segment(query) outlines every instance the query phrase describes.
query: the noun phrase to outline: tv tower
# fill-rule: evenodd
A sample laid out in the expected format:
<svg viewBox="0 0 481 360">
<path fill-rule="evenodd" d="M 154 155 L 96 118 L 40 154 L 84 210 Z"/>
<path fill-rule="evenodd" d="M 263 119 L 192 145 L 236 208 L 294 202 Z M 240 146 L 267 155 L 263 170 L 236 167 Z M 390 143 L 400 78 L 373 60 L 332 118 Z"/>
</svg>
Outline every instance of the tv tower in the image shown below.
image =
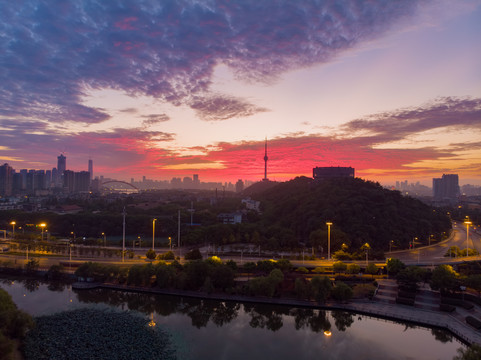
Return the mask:
<svg viewBox="0 0 481 360">
<path fill-rule="evenodd" d="M 266 137 L 265 144 L 265 157 L 264 155 L 265 168 L 263 181 L 268 181 L 267 174 L 267 163 L 268 159 L 267 152 L 267 139 Z"/>
</svg>

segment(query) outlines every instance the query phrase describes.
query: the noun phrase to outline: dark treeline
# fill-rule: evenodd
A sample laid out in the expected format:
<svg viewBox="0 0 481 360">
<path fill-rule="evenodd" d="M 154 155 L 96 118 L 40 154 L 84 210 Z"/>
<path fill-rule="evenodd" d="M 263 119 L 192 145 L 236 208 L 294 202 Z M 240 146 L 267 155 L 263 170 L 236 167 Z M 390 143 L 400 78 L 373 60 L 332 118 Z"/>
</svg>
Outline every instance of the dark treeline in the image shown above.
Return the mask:
<svg viewBox="0 0 481 360">
<path fill-rule="evenodd" d="M 299 240 L 313 246 L 323 244 L 319 241 L 327 238 L 327 229 L 326 222 L 332 222 L 331 235 L 331 245 L 336 251 L 343 243 L 356 250 L 367 242 L 374 249 L 387 250 L 392 240 L 394 247 L 407 248 L 415 236 L 423 243 L 427 243 L 430 235 L 439 240 L 451 229 L 450 219 L 445 212 L 439 211 L 411 197 L 402 196 L 399 192 L 386 189 L 375 183 L 356 178 L 345 178 L 332 180 L 316 181 L 310 178 L 302 177 L 278 185 L 262 193 L 257 196 L 263 206 L 263 215 L 261 221 L 264 227 L 283 229 L 283 237 L 289 241 Z"/>
<path fill-rule="evenodd" d="M 105 233 L 108 239 L 119 239 L 122 233 L 122 209 L 126 207 L 126 236 L 149 241 L 152 235 L 152 220 L 156 217 L 156 238 L 162 238 L 165 242 L 169 236 L 176 245 L 178 221 L 177 216 L 179 209 L 181 216 L 181 244 L 193 246 L 249 243 L 267 250 L 298 250 L 307 247 L 327 253 L 327 221 L 332 222 L 331 233 L 331 253 L 340 250 L 342 245 L 351 253 L 359 252 L 364 243 L 368 243 L 374 252 L 387 251 L 391 247 L 395 249 L 408 248 L 415 237 L 418 243 L 427 244 L 429 240 L 441 240 L 449 234 L 451 224 L 445 210 L 432 208 L 418 200 L 401 195 L 398 191 L 388 190 L 375 183 L 356 178 L 317 181 L 303 176 L 287 182 L 274 184 L 257 192 L 251 192 L 250 196 L 261 203 L 261 213 L 246 210 L 239 197 L 221 197 L 210 203 L 208 195 L 197 196 L 191 195 L 180 196 L 176 191 L 174 198 L 161 202 L 155 207 L 141 207 L 141 200 L 131 197 L 108 202 L 102 198 L 76 201 L 84 210 L 76 214 L 59 214 L 52 212 L 32 213 L 13 211 L 0 212 L 0 227 L 9 229 L 11 220 L 17 221 L 17 235 L 40 237 L 39 223 L 45 222 L 51 235 L 58 237 L 82 237 L 98 239 Z M 219 222 L 217 215 L 224 212 L 233 212 L 244 210 L 243 224 L 227 225 Z M 193 217 L 194 226 L 190 226 L 191 216 L 188 210 L 193 202 L 195 209 Z"/>
</svg>

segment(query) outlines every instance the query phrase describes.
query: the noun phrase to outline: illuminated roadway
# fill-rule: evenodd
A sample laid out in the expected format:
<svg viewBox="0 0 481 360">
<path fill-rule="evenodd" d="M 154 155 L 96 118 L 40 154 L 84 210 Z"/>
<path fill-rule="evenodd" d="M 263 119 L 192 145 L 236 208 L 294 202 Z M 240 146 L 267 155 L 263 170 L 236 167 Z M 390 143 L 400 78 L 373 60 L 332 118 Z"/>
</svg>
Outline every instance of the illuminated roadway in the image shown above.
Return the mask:
<svg viewBox="0 0 481 360">
<path fill-rule="evenodd" d="M 443 256 L 448 252 L 448 249 L 452 246 L 457 246 L 461 250 L 466 250 L 466 227 L 461 224 L 453 224 L 453 231 L 450 237 L 446 240 L 430 246 L 425 246 L 410 250 L 396 251 L 390 253 L 386 253 L 386 258 L 396 258 L 407 264 L 434 265 L 445 263 L 456 263 L 463 262 L 467 260 L 480 260 L 481 256 L 451 258 Z M 470 226 L 469 233 L 469 248 L 474 248 L 481 254 L 481 237 L 479 233 Z"/>
<path fill-rule="evenodd" d="M 432 266 L 440 264 L 459 263 L 469 260 L 481 260 L 481 256 L 450 258 L 444 256 L 451 246 L 457 246 L 462 250 L 466 249 L 466 227 L 461 223 L 459 224 L 453 224 L 453 230 L 451 236 L 446 240 L 429 246 L 425 246 L 409 250 L 394 251 L 385 253 L 386 258 L 396 258 L 408 265 L 417 265 Z M 69 262 L 69 256 L 49 256 L 42 254 L 37 254 L 34 258 L 40 261 L 40 267 L 48 267 L 54 264 L 61 262 L 65 264 Z M 96 261 L 110 263 L 122 264 L 121 260 L 117 257 L 111 258 L 88 256 L 79 256 L 76 254 L 72 256 L 72 263 L 81 263 L 87 261 Z M 332 265 L 335 260 L 308 260 L 290 260 L 294 266 L 304 266 L 311 267 Z M 481 254 L 481 232 L 470 226 L 469 233 L 469 248 L 474 248 Z M 219 254 L 222 259 L 232 259 L 240 264 L 250 261 L 256 262 L 263 259 L 269 259 L 269 256 L 259 257 L 244 256 L 242 259 L 240 256 L 227 256 Z M 21 255 L 12 256 L 0 253 L 0 260 L 8 260 L 14 260 L 18 265 L 26 263 L 26 257 Z M 132 259 L 125 258 L 125 264 L 146 263 L 145 258 L 141 259 L 136 258 Z M 144 255 L 148 248 L 136 248 L 135 255 Z M 354 261 L 362 266 L 366 262 L 363 260 Z M 381 261 L 374 261 L 370 260 L 369 262 L 373 262 L 379 265 L 385 264 Z M 188 249 L 181 249 L 182 254 Z M 162 249 L 161 253 L 167 251 L 167 249 Z M 116 247 L 108 247 L 113 249 Z M 348 263 L 352 261 L 344 261 Z M 306 252 L 306 259 L 308 255 Z"/>
</svg>

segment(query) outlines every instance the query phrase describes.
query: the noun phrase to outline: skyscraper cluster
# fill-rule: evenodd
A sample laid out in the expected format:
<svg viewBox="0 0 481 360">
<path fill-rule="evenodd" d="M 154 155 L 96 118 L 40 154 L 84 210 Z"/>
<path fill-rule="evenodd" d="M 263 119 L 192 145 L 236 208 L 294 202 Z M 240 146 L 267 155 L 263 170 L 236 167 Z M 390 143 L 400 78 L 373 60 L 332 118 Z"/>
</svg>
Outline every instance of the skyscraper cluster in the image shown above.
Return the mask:
<svg viewBox="0 0 481 360">
<path fill-rule="evenodd" d="M 62 154 L 57 157 L 57 166 L 49 170 L 20 169 L 18 172 L 6 163 L 0 166 L 0 196 L 4 197 L 16 195 L 45 195 L 54 190 L 67 193 L 78 192 L 85 192 L 89 190 L 93 169 L 93 162 L 89 159 L 89 171 L 84 171 L 76 172 L 67 169 L 66 161 L 66 157 Z"/>
<path fill-rule="evenodd" d="M 457 174 L 443 174 L 441 178 L 433 178 L 433 200 L 437 202 L 452 203 L 457 202 L 460 194 L 459 179 Z"/>
</svg>

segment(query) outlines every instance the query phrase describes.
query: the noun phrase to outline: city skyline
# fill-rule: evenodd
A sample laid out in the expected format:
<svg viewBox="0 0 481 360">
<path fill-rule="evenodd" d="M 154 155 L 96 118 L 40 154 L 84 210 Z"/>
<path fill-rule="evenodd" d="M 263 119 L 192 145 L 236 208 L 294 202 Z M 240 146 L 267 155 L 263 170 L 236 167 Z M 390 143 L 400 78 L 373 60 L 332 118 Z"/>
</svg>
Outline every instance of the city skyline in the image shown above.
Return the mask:
<svg viewBox="0 0 481 360">
<path fill-rule="evenodd" d="M 281 3 L 247 1 L 219 4 L 189 1 L 99 3 L 94 0 L 50 5 L 37 1 L 4 4 L 1 15 L 0 55 L 2 87 L 0 91 L 0 161 L 18 169 L 48 169 L 55 166 L 54 159 L 62 152 L 68 157 L 68 169 L 86 170 L 89 158 L 95 163 L 95 174 L 127 181 L 145 177 L 164 180 L 196 174 L 205 181 L 270 180 L 284 181 L 300 175 L 311 176 L 313 167 L 333 166 L 354 167 L 359 177 L 388 184 L 405 179 L 417 180 L 427 185 L 443 174 L 459 174 L 460 183 L 481 185 L 481 45 L 478 38 L 481 31 L 481 1 L 466 0 L 453 3 L 445 0 L 422 2 L 418 1 L 322 2 L 303 1 Z M 264 156 L 268 157 L 266 175 Z M 268 154 L 264 153 L 267 136 Z"/>
</svg>

